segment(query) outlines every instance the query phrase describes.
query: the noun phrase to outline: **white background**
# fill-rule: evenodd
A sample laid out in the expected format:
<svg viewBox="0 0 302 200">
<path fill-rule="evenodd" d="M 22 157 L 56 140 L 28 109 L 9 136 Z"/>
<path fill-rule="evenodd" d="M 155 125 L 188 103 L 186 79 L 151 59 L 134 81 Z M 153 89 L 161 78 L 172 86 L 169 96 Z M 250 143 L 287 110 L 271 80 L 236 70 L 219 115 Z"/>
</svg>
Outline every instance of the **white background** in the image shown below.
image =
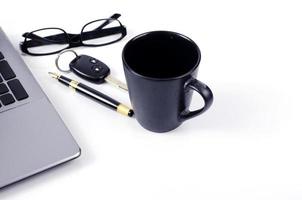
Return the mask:
<svg viewBox="0 0 302 200">
<path fill-rule="evenodd" d="M 56 71 L 54 64 L 55 56 L 39 57 L 23 56 L 25 61 L 75 137 L 82 149 L 82 156 L 77 160 L 8 188 L 0 192 L 0 199 L 29 200 L 64 199 L 145 200 L 174 199 L 206 200 L 219 199 L 241 200 L 258 199 L 302 199 L 302 123 L 301 119 L 302 107 L 301 73 L 302 61 L 302 31 L 301 27 L 302 7 L 299 0 L 252 0 L 164 1 L 121 1 L 114 0 L 100 1 L 65 1 L 61 0 L 45 1 L 28 0 L 24 1 L 1 1 L 0 24 L 17 49 L 23 32 L 45 27 L 61 27 L 72 33 L 78 33 L 84 24 L 95 19 L 107 17 L 116 12 L 122 13 L 121 22 L 128 27 L 128 35 L 123 41 L 109 46 L 97 48 L 77 48 L 77 52 L 94 56 L 109 65 L 114 76 L 124 81 L 121 58 L 122 48 L 129 39 L 142 32 L 162 29 L 180 32 L 192 38 L 200 47 L 203 58 L 200 67 L 198 78 L 210 86 L 215 94 L 215 101 L 211 109 L 203 115 L 184 123 L 180 128 L 165 134 L 159 134 L 146 131 L 133 119 L 124 117 L 92 102 L 68 89 L 48 77 L 47 71 Z M 127 93 L 105 85 L 93 86 L 99 90 L 129 104 Z M 194 94 L 193 108 L 200 106 L 200 98 Z"/>
</svg>

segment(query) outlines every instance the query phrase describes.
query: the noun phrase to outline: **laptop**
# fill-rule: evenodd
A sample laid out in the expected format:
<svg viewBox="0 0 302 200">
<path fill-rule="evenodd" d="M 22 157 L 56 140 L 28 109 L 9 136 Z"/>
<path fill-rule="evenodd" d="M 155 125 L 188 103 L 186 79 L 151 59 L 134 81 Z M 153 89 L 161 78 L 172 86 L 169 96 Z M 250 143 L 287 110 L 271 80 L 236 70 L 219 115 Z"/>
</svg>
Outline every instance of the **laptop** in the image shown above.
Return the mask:
<svg viewBox="0 0 302 200">
<path fill-rule="evenodd" d="M 20 56 L 9 41 L 0 27 L 0 189 L 11 184 L 58 165 L 76 158 L 80 155 L 80 148 L 43 91 L 38 84 Z"/>
</svg>

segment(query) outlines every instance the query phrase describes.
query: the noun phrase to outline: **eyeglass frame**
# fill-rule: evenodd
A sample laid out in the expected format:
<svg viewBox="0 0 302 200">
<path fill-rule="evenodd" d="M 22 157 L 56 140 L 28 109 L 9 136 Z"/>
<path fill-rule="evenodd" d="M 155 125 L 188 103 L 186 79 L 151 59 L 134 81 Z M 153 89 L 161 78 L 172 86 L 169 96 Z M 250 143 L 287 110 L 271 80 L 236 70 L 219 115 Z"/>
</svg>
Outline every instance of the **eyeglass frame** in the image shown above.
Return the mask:
<svg viewBox="0 0 302 200">
<path fill-rule="evenodd" d="M 31 32 L 27 32 L 22 35 L 25 38 L 23 42 L 20 43 L 20 48 L 22 52 L 32 56 L 43 56 L 56 54 L 68 49 L 77 47 L 81 46 L 92 47 L 98 47 L 108 45 L 119 41 L 123 39 L 127 34 L 127 30 L 125 26 L 117 19 L 122 15 L 118 14 L 115 14 L 108 18 L 100 19 L 92 21 L 84 25 L 81 30 L 80 34 L 71 34 L 60 28 L 52 27 L 39 29 Z M 48 53 L 33 53 L 29 51 L 28 52 L 28 48 L 34 47 L 32 46 L 26 45 L 26 43 L 35 41 L 32 39 L 28 41 L 29 37 L 27 36 L 31 35 L 34 37 L 43 38 L 41 39 L 46 40 L 50 39 L 46 37 L 52 37 L 65 36 L 65 42 L 62 44 L 68 44 L 68 46 L 60 50 Z M 102 30 L 107 32 L 103 32 L 103 35 L 99 37 L 95 37 L 95 38 L 99 38 L 110 35 L 116 33 L 122 33 L 121 37 L 115 40 L 111 41 L 107 43 L 99 44 L 85 44 L 84 41 L 88 40 L 83 38 L 84 35 L 93 32 L 100 31 L 99 34 L 100 34 Z M 46 30 L 55 30 L 55 29 L 59 30 L 63 33 L 52 35 L 44 37 L 40 37 L 34 34 L 36 32 Z M 98 27 L 99 30 L 95 30 L 87 32 L 84 32 L 85 28 L 89 25 L 99 21 L 106 21 Z M 103 27 L 107 25 L 109 20 L 114 20 L 118 22 L 120 26 L 118 27 L 114 27 L 106 29 L 102 29 Z M 56 44 L 56 42 L 49 42 L 49 44 Z M 112 32 L 115 28 L 118 32 Z M 41 46 L 45 45 L 45 43 L 41 45 L 37 45 L 37 46 Z M 46 42 L 48 41 L 44 41 L 42 42 Z"/>
</svg>

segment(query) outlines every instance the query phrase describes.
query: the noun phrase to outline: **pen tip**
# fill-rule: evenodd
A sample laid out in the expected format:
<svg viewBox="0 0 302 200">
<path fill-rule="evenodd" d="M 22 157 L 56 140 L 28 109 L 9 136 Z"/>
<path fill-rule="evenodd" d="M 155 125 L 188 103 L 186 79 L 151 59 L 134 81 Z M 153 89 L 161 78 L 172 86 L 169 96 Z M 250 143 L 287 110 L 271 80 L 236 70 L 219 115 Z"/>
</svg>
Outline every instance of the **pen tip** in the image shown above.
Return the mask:
<svg viewBox="0 0 302 200">
<path fill-rule="evenodd" d="M 130 117 L 134 116 L 134 112 L 131 108 L 128 113 L 129 118 Z"/>
<path fill-rule="evenodd" d="M 53 78 L 57 79 L 61 76 L 53 72 L 49 72 L 47 73 L 53 77 Z"/>
</svg>

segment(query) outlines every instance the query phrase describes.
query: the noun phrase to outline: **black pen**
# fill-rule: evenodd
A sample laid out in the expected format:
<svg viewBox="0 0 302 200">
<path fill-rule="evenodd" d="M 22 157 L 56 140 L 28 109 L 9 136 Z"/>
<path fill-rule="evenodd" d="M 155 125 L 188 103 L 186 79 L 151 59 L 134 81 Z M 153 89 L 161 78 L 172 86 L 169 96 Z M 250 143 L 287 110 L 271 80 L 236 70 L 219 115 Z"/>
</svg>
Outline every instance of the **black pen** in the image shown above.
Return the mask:
<svg viewBox="0 0 302 200">
<path fill-rule="evenodd" d="M 76 91 L 84 95 L 105 106 L 122 114 L 127 116 L 132 117 L 134 114 L 133 110 L 121 103 L 102 93 L 96 90 L 77 81 L 73 80 L 61 75 L 51 72 L 49 72 L 49 74 L 63 84 L 72 88 Z"/>
</svg>

